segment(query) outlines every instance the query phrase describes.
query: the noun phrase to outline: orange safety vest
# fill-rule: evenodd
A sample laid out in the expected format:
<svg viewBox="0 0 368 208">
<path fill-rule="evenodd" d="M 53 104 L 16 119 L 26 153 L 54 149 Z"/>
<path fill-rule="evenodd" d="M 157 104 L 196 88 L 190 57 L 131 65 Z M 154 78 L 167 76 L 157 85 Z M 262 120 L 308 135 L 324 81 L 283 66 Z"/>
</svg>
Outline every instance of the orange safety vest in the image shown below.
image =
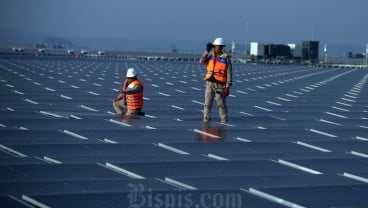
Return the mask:
<svg viewBox="0 0 368 208">
<path fill-rule="evenodd" d="M 213 76 L 215 80 L 221 83 L 225 84 L 227 81 L 227 54 L 223 54 L 219 56 L 218 56 L 216 61 L 215 58 L 212 54 L 208 57 L 209 58 L 207 66 L 207 72 L 205 76 L 205 80 L 208 80 Z"/>
<path fill-rule="evenodd" d="M 128 110 L 134 110 L 141 109 L 143 106 L 143 89 L 142 91 L 134 94 L 126 94 L 126 96 L 127 106 Z M 128 88 L 133 88 L 138 85 L 139 85 L 143 86 L 141 82 L 138 79 L 132 82 L 128 85 Z"/>
</svg>

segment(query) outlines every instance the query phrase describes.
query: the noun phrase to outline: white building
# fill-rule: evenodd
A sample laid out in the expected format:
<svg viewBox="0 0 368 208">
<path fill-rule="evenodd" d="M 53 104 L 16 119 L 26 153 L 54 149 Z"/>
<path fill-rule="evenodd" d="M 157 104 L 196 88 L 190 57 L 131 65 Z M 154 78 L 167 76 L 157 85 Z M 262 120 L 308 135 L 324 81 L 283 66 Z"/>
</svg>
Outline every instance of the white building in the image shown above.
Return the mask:
<svg viewBox="0 0 368 208">
<path fill-rule="evenodd" d="M 260 56 L 264 56 L 264 44 L 263 44 L 256 42 L 251 42 L 250 45 L 250 55 L 253 56 L 259 57 Z"/>
</svg>

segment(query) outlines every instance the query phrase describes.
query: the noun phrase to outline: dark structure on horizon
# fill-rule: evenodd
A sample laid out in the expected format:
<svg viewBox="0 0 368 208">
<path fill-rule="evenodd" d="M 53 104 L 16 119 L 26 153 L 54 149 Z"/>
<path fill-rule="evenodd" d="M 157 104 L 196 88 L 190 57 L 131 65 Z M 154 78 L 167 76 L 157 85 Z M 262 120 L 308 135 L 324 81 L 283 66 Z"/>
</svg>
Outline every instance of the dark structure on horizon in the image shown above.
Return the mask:
<svg viewBox="0 0 368 208">
<path fill-rule="evenodd" d="M 307 60 L 313 62 L 314 62 L 318 61 L 319 55 L 319 41 L 302 41 L 302 55 L 301 59 L 305 61 Z"/>
<path fill-rule="evenodd" d="M 289 46 L 288 45 L 276 44 L 269 44 L 264 46 L 264 57 L 268 59 L 273 58 L 291 58 L 291 50 Z"/>
<path fill-rule="evenodd" d="M 319 41 L 303 41 L 299 44 L 264 44 L 256 42 L 251 42 L 250 47 L 250 54 L 252 60 L 273 61 L 287 61 L 289 60 L 305 62 L 309 62 L 313 63 L 318 62 L 319 58 Z"/>
</svg>

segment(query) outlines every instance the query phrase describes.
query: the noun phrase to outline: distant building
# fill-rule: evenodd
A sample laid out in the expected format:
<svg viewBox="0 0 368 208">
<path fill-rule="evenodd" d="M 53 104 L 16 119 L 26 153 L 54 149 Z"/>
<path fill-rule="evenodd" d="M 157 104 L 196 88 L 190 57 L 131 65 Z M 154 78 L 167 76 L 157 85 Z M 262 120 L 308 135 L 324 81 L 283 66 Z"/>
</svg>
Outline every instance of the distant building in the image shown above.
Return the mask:
<svg viewBox="0 0 368 208">
<path fill-rule="evenodd" d="M 360 59 L 364 58 L 364 54 L 362 53 L 354 53 L 351 51 L 347 52 L 346 51 L 345 58 L 353 59 L 357 58 L 355 59 Z"/>
<path fill-rule="evenodd" d="M 24 49 L 22 48 L 12 48 L 12 51 L 17 52 L 22 52 L 20 53 L 24 52 Z"/>
<path fill-rule="evenodd" d="M 303 41 L 298 44 L 293 43 L 287 44 L 264 44 L 257 42 L 250 42 L 250 53 L 252 60 L 257 60 L 262 59 L 269 60 L 274 59 L 283 60 L 287 60 L 294 59 L 298 61 L 307 61 L 314 62 L 318 61 L 319 55 L 319 41 Z"/>
<path fill-rule="evenodd" d="M 256 42 L 251 42 L 250 45 L 250 56 L 256 58 L 256 59 L 259 58 L 263 58 L 264 56 L 264 45 L 260 43 Z"/>
<path fill-rule="evenodd" d="M 288 45 L 278 44 L 269 44 L 264 46 L 264 54 L 265 58 L 271 59 L 274 58 L 291 58 L 291 51 L 289 46 Z"/>
<path fill-rule="evenodd" d="M 68 49 L 67 52 L 69 54 L 74 54 L 74 51 L 70 49 Z"/>
<path fill-rule="evenodd" d="M 307 61 L 315 62 L 318 61 L 319 55 L 319 41 L 302 41 L 302 60 Z"/>
</svg>

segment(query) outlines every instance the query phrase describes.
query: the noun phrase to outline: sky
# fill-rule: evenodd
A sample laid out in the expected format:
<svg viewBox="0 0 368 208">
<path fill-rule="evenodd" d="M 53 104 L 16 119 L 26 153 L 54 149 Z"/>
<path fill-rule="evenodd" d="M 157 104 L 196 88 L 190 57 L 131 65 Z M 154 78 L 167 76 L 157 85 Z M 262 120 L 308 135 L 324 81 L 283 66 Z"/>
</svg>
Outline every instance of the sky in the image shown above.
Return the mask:
<svg viewBox="0 0 368 208">
<path fill-rule="evenodd" d="M 94 47 L 118 48 L 126 46 L 133 47 L 144 47 L 138 42 L 154 47 L 161 45 L 168 47 L 175 45 L 183 48 L 212 41 L 215 37 L 223 37 L 228 44 L 233 40 L 240 44 L 251 41 L 265 43 L 298 43 L 304 40 L 318 40 L 322 44 L 333 44 L 361 46 L 363 52 L 368 41 L 368 0 L 229 0 L 225 1 L 213 0 L 73 0 L 0 0 L 0 45 L 39 41 L 47 37 L 67 38 L 76 44 L 87 45 Z"/>
</svg>

